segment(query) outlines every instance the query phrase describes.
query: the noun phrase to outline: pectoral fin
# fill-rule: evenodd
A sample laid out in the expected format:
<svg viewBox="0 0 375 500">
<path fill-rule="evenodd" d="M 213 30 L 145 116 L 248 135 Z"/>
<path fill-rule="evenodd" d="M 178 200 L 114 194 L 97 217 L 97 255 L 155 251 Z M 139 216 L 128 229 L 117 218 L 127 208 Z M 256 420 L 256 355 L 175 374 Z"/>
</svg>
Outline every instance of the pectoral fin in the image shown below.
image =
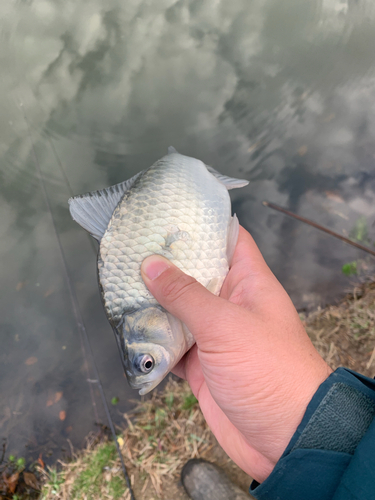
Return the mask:
<svg viewBox="0 0 375 500">
<path fill-rule="evenodd" d="M 215 295 L 219 295 L 223 282 L 224 277 L 215 277 L 217 278 L 212 278 L 206 287 L 207 289 L 208 290 Z"/>
<path fill-rule="evenodd" d="M 227 257 L 229 266 L 231 266 L 232 261 L 236 245 L 238 240 L 239 230 L 239 222 L 237 217 L 235 213 L 231 220 L 228 231 L 227 242 Z"/>
</svg>

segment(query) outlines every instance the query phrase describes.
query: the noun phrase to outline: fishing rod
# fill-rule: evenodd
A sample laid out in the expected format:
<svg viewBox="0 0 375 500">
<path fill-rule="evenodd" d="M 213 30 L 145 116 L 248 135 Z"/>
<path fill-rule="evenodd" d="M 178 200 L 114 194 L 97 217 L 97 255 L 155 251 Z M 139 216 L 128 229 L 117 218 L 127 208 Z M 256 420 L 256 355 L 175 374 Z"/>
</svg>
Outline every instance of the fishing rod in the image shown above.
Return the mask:
<svg viewBox="0 0 375 500">
<path fill-rule="evenodd" d="M 105 412 L 120 461 L 122 469 L 130 495 L 130 500 L 136 500 L 134 494 L 131 483 L 119 446 L 113 422 L 106 399 L 96 363 L 93 351 L 85 325 L 73 284 L 68 271 L 67 263 L 61 241 L 54 218 L 49 197 L 47 191 L 46 186 L 32 137 L 31 132 L 30 125 L 27 118 L 26 113 L 21 102 L 20 106 L 23 112 L 35 160 L 36 170 L 37 174 L 42 190 L 47 208 L 51 217 L 52 224 L 58 245 L 60 254 L 62 260 L 65 277 L 72 305 L 72 308 L 81 337 L 81 343 L 85 358 L 86 356 L 83 338 L 87 346 L 91 359 L 95 379 L 90 381 L 89 386 L 95 413 L 97 414 L 96 404 L 93 396 L 92 383 L 96 383 L 100 394 Z M 57 154 L 55 149 L 53 153 Z M 70 185 L 68 181 L 68 189 Z M 88 371 L 88 366 L 85 367 Z"/>
<path fill-rule="evenodd" d="M 375 257 L 375 251 L 369 248 L 339 234 L 315 222 L 303 217 L 296 214 L 284 208 L 272 203 L 265 201 L 262 202 L 263 205 L 283 213 L 304 223 L 307 224 L 336 238 L 365 252 L 366 252 Z"/>
</svg>

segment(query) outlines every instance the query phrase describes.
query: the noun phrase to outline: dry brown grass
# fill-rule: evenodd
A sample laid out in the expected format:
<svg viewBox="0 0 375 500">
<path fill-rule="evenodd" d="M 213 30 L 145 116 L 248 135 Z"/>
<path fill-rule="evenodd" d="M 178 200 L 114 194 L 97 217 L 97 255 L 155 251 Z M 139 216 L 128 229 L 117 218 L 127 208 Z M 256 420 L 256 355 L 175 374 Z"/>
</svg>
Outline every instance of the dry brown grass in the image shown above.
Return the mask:
<svg viewBox="0 0 375 500">
<path fill-rule="evenodd" d="M 205 458 L 223 467 L 227 474 L 246 491 L 251 479 L 227 457 L 210 431 L 196 402 L 186 382 L 170 380 L 163 391 L 155 391 L 150 398 L 138 403 L 132 413 L 124 416 L 127 425 L 119 439 L 123 456 L 131 478 L 137 500 L 149 500 L 161 498 L 168 500 L 187 500 L 187 496 L 178 484 L 179 474 L 184 463 L 195 456 Z M 345 366 L 372 377 L 375 373 L 375 283 L 361 285 L 336 306 L 329 306 L 302 318 L 308 333 L 317 349 L 332 367 Z M 115 498 L 130 499 L 124 483 L 114 444 L 108 441 L 97 444 L 91 440 L 86 451 L 76 454 L 74 462 L 62 464 L 60 474 L 53 469 L 46 473 L 42 500 L 70 500 L 79 499 L 90 500 Z"/>
<path fill-rule="evenodd" d="M 320 309 L 303 319 L 308 333 L 318 351 L 334 370 L 341 365 L 371 377 L 375 377 L 375 282 L 361 284 L 355 288 L 352 293 L 347 295 L 338 305 Z"/>
<path fill-rule="evenodd" d="M 213 461 L 223 468 L 246 492 L 252 480 L 230 460 L 218 444 L 206 423 L 199 407 L 186 382 L 170 379 L 163 391 L 154 391 L 149 399 L 137 403 L 132 413 L 124 416 L 127 426 L 118 438 L 121 450 L 134 490 L 137 500 L 150 500 L 160 498 L 175 500 L 188 498 L 178 482 L 182 466 L 191 458 L 204 458 Z M 91 441 L 85 451 L 77 454 L 71 463 L 60 463 L 61 473 L 53 469 L 45 473 L 45 483 L 42 500 L 62 500 L 83 499 L 88 500 L 114 498 L 129 499 L 129 493 L 125 490 L 120 463 L 116 455 L 114 444 L 108 441 L 96 444 Z M 102 454 L 107 461 L 101 469 L 101 477 L 97 478 L 97 487 L 93 486 L 93 477 L 97 477 L 97 468 L 90 473 L 88 469 L 94 469 L 90 460 L 96 454 Z M 121 482 L 117 497 L 110 485 L 116 480 Z M 82 474 L 87 474 L 89 481 L 82 481 Z"/>
</svg>

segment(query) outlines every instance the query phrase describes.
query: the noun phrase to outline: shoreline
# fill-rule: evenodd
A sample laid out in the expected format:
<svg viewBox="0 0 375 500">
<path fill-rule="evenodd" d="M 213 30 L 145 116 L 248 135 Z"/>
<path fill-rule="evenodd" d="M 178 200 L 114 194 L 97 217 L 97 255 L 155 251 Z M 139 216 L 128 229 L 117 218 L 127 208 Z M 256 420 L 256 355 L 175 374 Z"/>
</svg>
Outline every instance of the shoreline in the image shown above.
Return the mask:
<svg viewBox="0 0 375 500">
<path fill-rule="evenodd" d="M 129 413 L 124 415 L 124 425 L 118 429 L 118 441 L 137 500 L 155 500 L 160 498 L 167 500 L 187 500 L 188 498 L 179 482 L 180 469 L 189 458 L 204 458 L 222 467 L 230 478 L 247 492 L 251 479 L 230 460 L 219 445 L 206 424 L 197 402 L 186 382 L 171 377 L 162 391 L 155 390 L 152 394 L 135 403 L 135 408 Z M 35 498 L 42 500 L 85 499 L 89 500 L 110 499 L 130 499 L 117 455 L 115 444 L 110 439 L 92 435 L 87 438 L 87 449 L 75 452 L 70 462 L 57 461 L 56 466 L 46 469 L 39 465 L 27 471 L 21 467 L 14 469 L 1 467 L 10 482 L 11 473 L 19 475 L 12 478 L 20 481 L 30 473 L 37 477 L 41 490 L 40 495 L 31 484 L 22 487 L 14 483 L 14 491 L 0 498 L 16 500 Z M 338 303 L 321 308 L 309 313 L 300 313 L 300 317 L 315 347 L 333 369 L 343 366 L 371 377 L 375 377 L 375 281 L 359 284 Z"/>
</svg>

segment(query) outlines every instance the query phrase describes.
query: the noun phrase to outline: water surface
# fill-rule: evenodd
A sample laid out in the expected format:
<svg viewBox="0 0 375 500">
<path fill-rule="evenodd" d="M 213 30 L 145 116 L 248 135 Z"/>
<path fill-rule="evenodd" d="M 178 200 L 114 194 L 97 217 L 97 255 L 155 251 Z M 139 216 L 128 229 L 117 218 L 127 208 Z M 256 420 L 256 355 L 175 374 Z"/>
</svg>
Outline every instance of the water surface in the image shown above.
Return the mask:
<svg viewBox="0 0 375 500">
<path fill-rule="evenodd" d="M 371 0 L 293 0 L 177 1 L 22 0 L 0 3 L 0 275 L 2 286 L 0 309 L 0 437 L 7 439 L 8 453 L 54 459 L 69 449 L 68 439 L 76 446 L 82 445 L 84 436 L 105 419 L 96 386 L 90 357 L 82 337 L 80 314 L 90 339 L 108 400 L 117 395 L 121 402 L 111 410 L 117 423 L 135 395 L 127 386 L 112 333 L 101 306 L 96 279 L 96 247 L 87 234 L 71 220 L 66 201 L 72 195 L 122 182 L 164 155 L 171 144 L 181 153 L 199 158 L 226 174 L 250 179 L 249 187 L 231 193 L 234 208 L 241 223 L 252 233 L 271 268 L 284 285 L 298 308 L 310 308 L 339 298 L 353 281 L 340 271 L 344 263 L 356 261 L 362 273 L 372 274 L 375 262 L 364 253 L 262 206 L 261 202 L 266 199 L 312 219 L 340 233 L 361 239 L 364 244 L 373 245 L 375 238 L 375 3 Z M 78 301 L 78 315 L 72 304 L 69 282 Z"/>
</svg>

